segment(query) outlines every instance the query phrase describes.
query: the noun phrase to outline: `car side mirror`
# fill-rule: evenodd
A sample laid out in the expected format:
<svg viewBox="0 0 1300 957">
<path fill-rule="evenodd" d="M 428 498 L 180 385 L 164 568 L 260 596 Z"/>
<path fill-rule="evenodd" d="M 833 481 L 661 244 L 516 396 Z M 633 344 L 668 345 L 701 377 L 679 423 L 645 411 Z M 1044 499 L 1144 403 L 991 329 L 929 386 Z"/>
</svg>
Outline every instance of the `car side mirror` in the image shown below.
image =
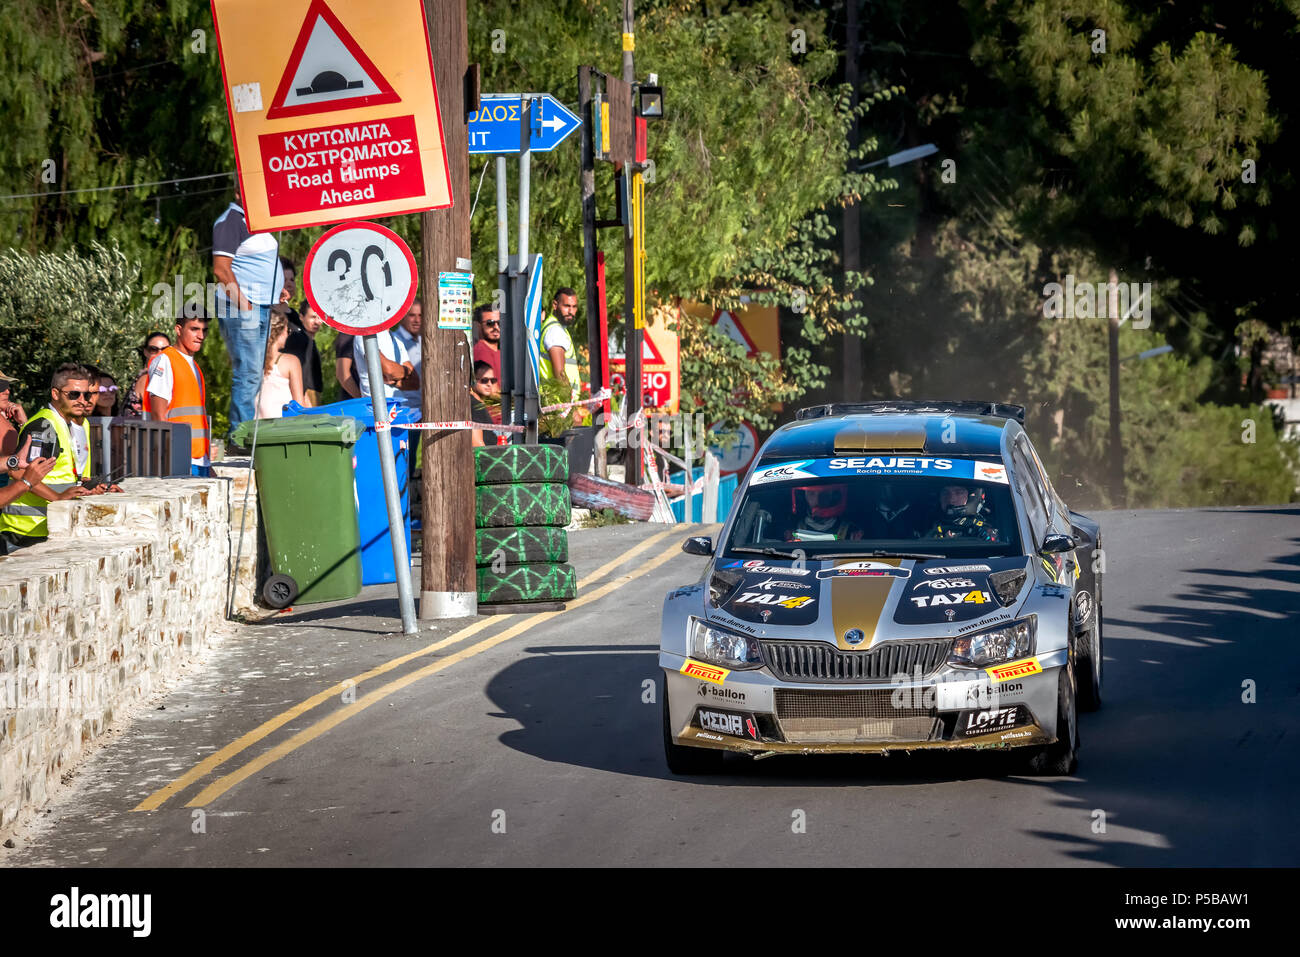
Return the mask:
<svg viewBox="0 0 1300 957">
<path fill-rule="evenodd" d="M 1073 550 L 1078 546 L 1075 540 L 1071 535 L 1055 534 L 1047 534 L 1040 548 L 1041 552 L 1047 554 L 1068 552 Z"/>
<path fill-rule="evenodd" d="M 713 543 L 711 537 L 703 536 L 697 536 L 689 538 L 683 542 L 682 547 L 683 552 L 690 554 L 704 556 L 712 556 L 714 552 Z"/>
</svg>

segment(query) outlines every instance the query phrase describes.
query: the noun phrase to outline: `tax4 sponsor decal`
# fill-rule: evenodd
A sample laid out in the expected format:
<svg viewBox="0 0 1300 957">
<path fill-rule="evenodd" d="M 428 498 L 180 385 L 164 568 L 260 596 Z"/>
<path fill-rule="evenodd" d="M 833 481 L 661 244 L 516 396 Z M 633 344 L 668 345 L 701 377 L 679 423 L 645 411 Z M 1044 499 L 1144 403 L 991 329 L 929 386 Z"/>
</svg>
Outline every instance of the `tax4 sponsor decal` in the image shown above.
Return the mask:
<svg viewBox="0 0 1300 957">
<path fill-rule="evenodd" d="M 877 578 L 886 577 L 906 579 L 910 577 L 910 570 L 882 561 L 861 560 L 842 563 L 831 568 L 824 568 L 816 572 L 817 579 L 826 579 L 847 577 L 864 578 Z"/>
<path fill-rule="evenodd" d="M 679 671 L 684 675 L 721 685 L 731 670 L 687 659 Z"/>
<path fill-rule="evenodd" d="M 980 605 L 993 601 L 990 592 L 979 590 L 946 594 L 919 595 L 911 596 L 910 601 L 918 608 L 932 607 L 942 605 L 975 604 Z"/>
<path fill-rule="evenodd" d="M 783 594 L 779 592 L 774 594 L 757 591 L 746 591 L 732 601 L 736 604 L 751 604 L 774 605 L 789 609 L 796 609 L 806 607 L 816 602 L 812 596 L 795 596 Z"/>
<path fill-rule="evenodd" d="M 695 725 L 701 729 L 733 737 L 755 741 L 759 740 L 756 722 L 752 714 L 701 707 L 696 710 Z"/>
<path fill-rule="evenodd" d="M 1037 656 L 987 668 L 986 672 L 993 681 L 998 683 L 1042 673 L 1043 670 Z"/>
</svg>

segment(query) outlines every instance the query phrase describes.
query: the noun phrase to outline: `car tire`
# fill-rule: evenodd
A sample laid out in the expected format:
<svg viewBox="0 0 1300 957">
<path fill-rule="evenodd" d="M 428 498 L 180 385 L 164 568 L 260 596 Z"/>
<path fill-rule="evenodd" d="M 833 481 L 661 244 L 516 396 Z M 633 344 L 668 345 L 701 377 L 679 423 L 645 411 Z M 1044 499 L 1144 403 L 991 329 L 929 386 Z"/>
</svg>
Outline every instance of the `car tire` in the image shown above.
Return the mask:
<svg viewBox="0 0 1300 957">
<path fill-rule="evenodd" d="M 662 721 L 665 756 L 668 769 L 672 774 L 682 776 L 691 776 L 723 773 L 724 752 L 717 750 L 682 746 L 674 743 L 670 722 L 669 698 L 666 683 L 662 687 Z"/>
<path fill-rule="evenodd" d="M 1077 636 L 1081 650 L 1078 681 L 1078 709 L 1083 712 L 1094 712 L 1100 709 L 1102 702 L 1101 686 L 1102 672 L 1102 620 L 1100 607 L 1093 613 L 1093 621 L 1089 630 Z"/>
<path fill-rule="evenodd" d="M 1066 666 L 1059 671 L 1058 690 L 1057 742 L 1040 748 L 1028 759 L 1027 770 L 1032 776 L 1065 776 L 1073 774 L 1077 767 L 1077 754 L 1079 743 L 1076 685 L 1073 655 L 1071 655 Z M 1067 733 L 1061 733 L 1063 726 Z"/>
</svg>

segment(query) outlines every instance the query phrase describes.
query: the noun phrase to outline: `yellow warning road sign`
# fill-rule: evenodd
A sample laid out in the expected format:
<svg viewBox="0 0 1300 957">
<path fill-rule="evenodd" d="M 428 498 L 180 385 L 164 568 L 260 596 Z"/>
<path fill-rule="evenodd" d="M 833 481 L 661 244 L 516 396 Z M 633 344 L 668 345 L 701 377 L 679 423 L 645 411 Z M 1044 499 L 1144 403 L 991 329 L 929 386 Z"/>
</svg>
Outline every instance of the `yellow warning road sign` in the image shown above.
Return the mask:
<svg viewBox="0 0 1300 957">
<path fill-rule="evenodd" d="M 281 0 L 273 5 L 260 0 L 213 0 L 213 11 L 244 208 L 251 231 L 280 230 L 449 207 L 452 199 L 429 39 L 421 0 Z"/>
</svg>

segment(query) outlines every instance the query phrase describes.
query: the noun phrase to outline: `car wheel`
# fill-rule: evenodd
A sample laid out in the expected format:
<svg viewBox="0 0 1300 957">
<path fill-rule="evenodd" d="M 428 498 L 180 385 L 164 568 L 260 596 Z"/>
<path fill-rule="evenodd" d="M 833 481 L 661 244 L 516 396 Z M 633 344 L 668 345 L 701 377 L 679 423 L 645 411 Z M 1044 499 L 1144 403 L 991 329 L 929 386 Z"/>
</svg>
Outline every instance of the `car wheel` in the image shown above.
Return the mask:
<svg viewBox="0 0 1300 957">
<path fill-rule="evenodd" d="M 723 769 L 724 752 L 718 750 L 681 746 L 674 743 L 670 722 L 669 698 L 666 683 L 662 689 L 662 719 L 665 756 L 669 771 L 676 775 L 688 776 L 721 773 Z"/>
<path fill-rule="evenodd" d="M 1102 625 L 1101 608 L 1094 612 L 1093 624 L 1088 631 L 1079 636 L 1080 647 L 1082 651 L 1079 662 L 1078 701 L 1079 710 L 1085 712 L 1095 712 L 1101 707 L 1102 701 L 1101 689 L 1102 669 Z"/>
<path fill-rule="evenodd" d="M 1065 668 L 1059 669 L 1058 690 L 1057 742 L 1039 749 L 1028 760 L 1028 770 L 1030 774 L 1044 776 L 1061 776 L 1073 774 L 1077 767 L 1077 751 L 1079 746 L 1075 676 L 1073 655 L 1071 655 Z"/>
</svg>

